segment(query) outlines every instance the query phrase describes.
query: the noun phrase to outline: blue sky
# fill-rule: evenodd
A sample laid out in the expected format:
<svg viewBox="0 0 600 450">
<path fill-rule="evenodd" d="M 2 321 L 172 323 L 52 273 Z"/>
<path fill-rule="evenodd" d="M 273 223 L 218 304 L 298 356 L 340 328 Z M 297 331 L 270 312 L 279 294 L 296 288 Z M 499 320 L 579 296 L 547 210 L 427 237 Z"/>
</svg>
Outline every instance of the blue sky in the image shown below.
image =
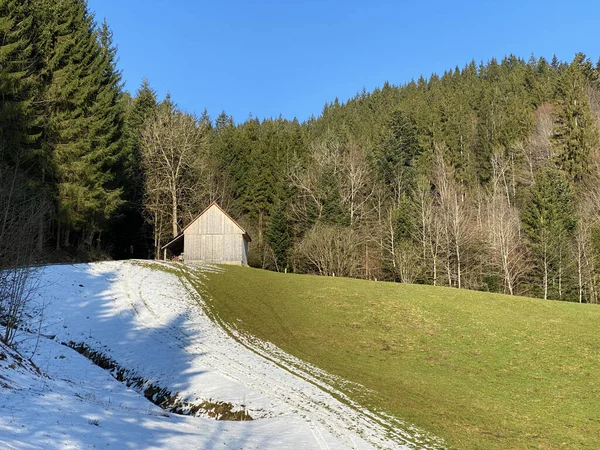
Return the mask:
<svg viewBox="0 0 600 450">
<path fill-rule="evenodd" d="M 540 1 L 468 2 L 434 1 L 287 1 L 237 0 L 233 1 L 157 0 L 88 0 L 89 7 L 100 22 L 104 17 L 113 31 L 126 89 L 134 93 L 145 76 L 161 98 L 169 91 L 173 99 L 182 109 L 200 114 L 206 108 L 213 119 L 223 110 L 240 122 L 252 115 L 259 118 L 282 116 L 302 120 L 319 115 L 324 104 L 338 98 L 343 102 L 365 88 L 370 91 L 388 81 L 393 84 L 402 84 L 420 76 L 464 65 L 472 59 L 478 62 L 512 53 L 527 59 L 532 54 L 551 58 L 554 53 L 562 60 L 571 60 L 577 51 L 585 52 L 595 63 L 599 55 L 600 5 L 595 2 Z"/>
</svg>

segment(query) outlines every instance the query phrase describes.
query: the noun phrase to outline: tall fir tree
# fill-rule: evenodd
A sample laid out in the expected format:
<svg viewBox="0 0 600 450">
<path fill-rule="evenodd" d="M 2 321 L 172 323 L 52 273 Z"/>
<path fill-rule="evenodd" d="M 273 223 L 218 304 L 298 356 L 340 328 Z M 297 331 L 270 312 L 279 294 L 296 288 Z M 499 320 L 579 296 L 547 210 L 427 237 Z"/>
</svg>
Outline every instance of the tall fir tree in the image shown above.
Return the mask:
<svg viewBox="0 0 600 450">
<path fill-rule="evenodd" d="M 118 258 L 147 258 L 153 253 L 152 231 L 143 214 L 144 186 L 144 172 L 141 164 L 140 135 L 142 129 L 147 120 L 152 117 L 157 107 L 157 98 L 156 93 L 145 78 L 133 99 L 124 98 L 125 114 L 122 138 L 123 156 L 116 170 L 116 184 L 123 187 L 123 203 L 109 223 L 109 236 L 113 249 L 114 256 Z"/>
<path fill-rule="evenodd" d="M 559 105 L 553 139 L 556 153 L 558 166 L 568 174 L 571 180 L 578 182 L 583 180 L 584 176 L 589 172 L 589 162 L 591 153 L 599 146 L 599 137 L 588 99 L 588 79 L 586 75 L 591 70 L 591 66 L 584 55 L 580 53 L 575 58 L 559 79 L 558 87 Z"/>
<path fill-rule="evenodd" d="M 286 212 L 286 205 L 283 201 L 279 201 L 274 210 L 270 218 L 266 236 L 268 242 L 275 256 L 276 262 L 276 267 L 278 271 L 287 271 L 288 267 L 288 257 L 292 242 L 291 232 Z"/>
<path fill-rule="evenodd" d="M 90 243 L 95 233 L 104 229 L 107 220 L 116 210 L 121 203 L 121 189 L 115 185 L 112 169 L 121 156 L 120 137 L 122 126 L 122 112 L 120 75 L 116 70 L 115 50 L 112 46 L 110 31 L 105 25 L 98 30 L 84 0 L 67 0 L 57 3 L 41 0 L 37 3 L 36 15 L 39 32 L 38 50 L 42 67 L 41 76 L 45 86 L 41 97 L 46 107 L 44 111 L 44 139 L 55 189 L 57 232 L 57 245 L 62 231 L 63 242 L 68 245 L 70 241 L 70 231 L 77 231 L 83 241 Z"/>
<path fill-rule="evenodd" d="M 156 92 L 150 85 L 148 80 L 144 79 L 134 98 L 127 103 L 126 108 L 123 136 L 124 158 L 123 164 L 124 174 L 128 184 L 126 193 L 129 201 L 134 201 L 143 197 L 143 175 L 140 163 L 140 133 L 145 123 L 154 113 L 158 105 Z"/>
<path fill-rule="evenodd" d="M 417 130 L 414 122 L 403 111 L 399 110 L 393 113 L 384 135 L 376 149 L 374 156 L 375 160 L 375 165 L 383 183 L 391 188 L 395 201 L 399 202 L 403 192 L 411 189 L 413 174 L 413 161 L 421 154 L 422 150 L 418 140 Z"/>
<path fill-rule="evenodd" d="M 534 279 L 532 285 L 536 294 L 548 298 L 561 298 L 564 294 L 566 263 L 568 252 L 568 246 L 576 224 L 574 212 L 574 200 L 572 188 L 561 172 L 553 168 L 547 168 L 539 173 L 536 178 L 535 183 L 528 191 L 522 212 L 523 226 L 525 232 L 528 237 L 535 261 Z"/>
<path fill-rule="evenodd" d="M 28 3 L 17 0 L 0 0 L 0 34 L 3 38 L 0 42 L 0 159 L 7 163 L 21 165 L 23 170 L 29 165 L 34 164 L 36 134 L 33 128 L 34 124 L 31 109 L 36 85 L 34 75 L 31 70 L 32 65 L 34 31 Z"/>
</svg>

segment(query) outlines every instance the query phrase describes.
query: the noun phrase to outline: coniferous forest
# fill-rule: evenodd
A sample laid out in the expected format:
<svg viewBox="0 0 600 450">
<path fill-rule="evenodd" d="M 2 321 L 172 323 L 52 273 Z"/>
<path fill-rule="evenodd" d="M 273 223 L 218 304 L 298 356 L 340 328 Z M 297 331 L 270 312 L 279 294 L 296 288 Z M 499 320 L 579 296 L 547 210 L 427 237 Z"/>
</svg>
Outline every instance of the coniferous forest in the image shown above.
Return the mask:
<svg viewBox="0 0 600 450">
<path fill-rule="evenodd" d="M 106 255 L 116 258 L 151 258 L 211 201 L 218 201 L 251 234 L 250 265 L 273 270 L 428 284 L 598 304 L 600 283 L 600 67 L 579 53 L 570 61 L 532 57 L 525 59 L 510 55 L 501 60 L 469 64 L 400 85 L 386 83 L 372 92 L 363 91 L 348 101 L 325 104 L 320 115 L 303 122 L 281 118 L 236 120 L 224 111 L 216 117 L 179 110 L 174 98 L 159 99 L 147 80 L 133 96 L 124 91 L 109 25 L 95 21 L 84 0 L 0 0 L 0 269 L 76 255 Z"/>
</svg>

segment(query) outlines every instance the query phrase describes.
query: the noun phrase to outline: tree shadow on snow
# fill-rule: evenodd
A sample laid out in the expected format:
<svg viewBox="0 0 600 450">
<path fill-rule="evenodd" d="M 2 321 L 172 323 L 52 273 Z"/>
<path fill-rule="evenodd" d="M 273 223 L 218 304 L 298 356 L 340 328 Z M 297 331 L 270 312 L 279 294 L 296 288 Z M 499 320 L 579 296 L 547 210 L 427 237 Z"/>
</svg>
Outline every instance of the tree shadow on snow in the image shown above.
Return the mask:
<svg viewBox="0 0 600 450">
<path fill-rule="evenodd" d="M 140 291 L 152 292 L 157 296 L 169 294 L 168 280 L 173 280 L 166 274 L 158 275 L 148 269 L 130 264 L 101 263 L 96 265 L 48 266 L 42 272 L 44 290 L 39 294 L 44 303 L 51 303 L 46 307 L 43 334 L 63 343 L 71 342 L 80 343 L 106 356 L 135 375 L 194 401 L 194 387 L 205 386 L 215 379 L 201 359 L 211 358 L 210 347 L 203 346 L 205 337 L 191 321 L 187 308 L 155 302 L 146 305 Z M 29 417 L 31 434 L 18 434 L 34 448 L 41 446 L 59 448 L 68 443 L 71 447 L 105 446 L 119 448 L 170 448 L 174 447 L 211 449 L 224 448 L 278 448 L 286 446 L 281 437 L 270 434 L 268 421 L 228 422 L 166 413 L 131 391 L 107 396 L 115 386 L 98 367 L 92 367 L 79 361 L 78 372 L 71 375 L 79 380 L 73 383 L 71 403 L 49 392 L 34 398 L 31 408 L 56 415 L 53 419 Z M 54 379 L 65 378 L 69 359 L 82 357 L 70 353 L 68 358 L 54 354 L 44 354 L 42 347 L 33 360 Z M 131 277 L 123 277 L 123 267 L 131 272 Z"/>
</svg>

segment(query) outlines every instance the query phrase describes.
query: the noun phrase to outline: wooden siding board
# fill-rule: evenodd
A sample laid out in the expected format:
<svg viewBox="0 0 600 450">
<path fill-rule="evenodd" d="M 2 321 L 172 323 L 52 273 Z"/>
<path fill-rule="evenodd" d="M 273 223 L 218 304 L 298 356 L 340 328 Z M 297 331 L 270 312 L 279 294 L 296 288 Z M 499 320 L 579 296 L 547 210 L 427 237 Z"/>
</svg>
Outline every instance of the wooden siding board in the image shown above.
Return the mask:
<svg viewBox="0 0 600 450">
<path fill-rule="evenodd" d="M 230 220 L 220 209 L 214 206 L 196 220 L 197 223 L 189 227 L 193 229 L 193 232 L 200 234 L 238 234 L 242 235 L 242 232 L 237 225 Z"/>
<path fill-rule="evenodd" d="M 244 231 L 214 204 L 184 230 L 185 240 L 184 259 L 188 261 L 201 261 L 215 263 L 221 263 L 247 265 L 248 244 L 244 237 Z"/>
</svg>

